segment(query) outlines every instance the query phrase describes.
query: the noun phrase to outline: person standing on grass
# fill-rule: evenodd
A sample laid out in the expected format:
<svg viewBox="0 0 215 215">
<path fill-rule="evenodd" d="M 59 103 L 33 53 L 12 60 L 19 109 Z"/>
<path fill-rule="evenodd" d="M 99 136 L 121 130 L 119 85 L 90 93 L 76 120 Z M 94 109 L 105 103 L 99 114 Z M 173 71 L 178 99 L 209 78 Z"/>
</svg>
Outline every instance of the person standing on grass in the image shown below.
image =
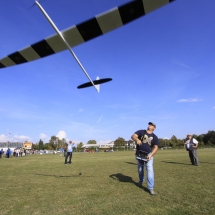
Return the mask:
<svg viewBox="0 0 215 215">
<path fill-rule="evenodd" d="M 9 147 L 6 152 L 6 158 L 9 158 L 10 156 L 11 151 Z"/>
<path fill-rule="evenodd" d="M 70 140 L 68 145 L 67 146 L 67 153 L 65 159 L 65 164 L 68 164 L 66 163 L 71 164 L 72 162 L 72 155 L 74 144 L 74 142 L 73 144 L 71 140 Z M 68 158 L 69 156 L 69 162 L 67 162 Z"/>
<path fill-rule="evenodd" d="M 1 148 L 2 154 L 2 159 L 4 155 L 4 150 L 2 149 Z"/>
<path fill-rule="evenodd" d="M 153 162 L 154 158 L 153 157 L 156 153 L 158 149 L 158 145 L 160 144 L 158 138 L 153 132 L 156 128 L 156 124 L 152 122 L 150 122 L 149 121 L 147 130 L 139 130 L 134 133 L 131 137 L 136 143 L 137 145 L 136 150 L 137 148 L 136 154 L 142 153 L 143 155 L 145 152 L 146 160 L 147 161 L 139 160 L 137 158 L 138 166 L 139 181 L 138 185 L 141 186 L 144 181 L 144 166 L 146 166 L 147 175 L 148 183 L 148 188 L 149 192 L 151 195 L 155 195 L 154 188 L 154 175 Z"/>
<path fill-rule="evenodd" d="M 20 156 L 19 155 L 19 149 L 17 147 L 16 152 L 16 157 Z"/>
<path fill-rule="evenodd" d="M 0 152 L 0 158 L 2 158 L 2 154 L 3 154 L 1 149 Z"/>
<path fill-rule="evenodd" d="M 187 137 L 187 141 L 185 142 L 187 150 L 188 150 L 190 159 L 192 165 L 198 166 L 199 164 L 197 153 L 198 141 L 194 138 L 193 138 L 191 134 L 188 134 Z"/>
<path fill-rule="evenodd" d="M 19 151 L 19 157 L 22 157 L 22 148 L 20 148 Z"/>
</svg>

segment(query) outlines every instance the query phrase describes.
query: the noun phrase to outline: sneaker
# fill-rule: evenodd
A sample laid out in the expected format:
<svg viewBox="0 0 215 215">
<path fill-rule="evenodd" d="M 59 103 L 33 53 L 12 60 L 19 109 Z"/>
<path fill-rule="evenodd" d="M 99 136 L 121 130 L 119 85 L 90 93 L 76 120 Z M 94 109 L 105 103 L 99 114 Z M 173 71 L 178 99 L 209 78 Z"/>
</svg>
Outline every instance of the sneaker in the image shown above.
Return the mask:
<svg viewBox="0 0 215 215">
<path fill-rule="evenodd" d="M 149 192 L 151 195 L 155 195 L 156 194 L 153 189 L 150 189 Z"/>
<path fill-rule="evenodd" d="M 140 186 L 142 186 L 142 182 L 140 180 L 138 183 L 138 186 L 142 187 Z"/>
</svg>

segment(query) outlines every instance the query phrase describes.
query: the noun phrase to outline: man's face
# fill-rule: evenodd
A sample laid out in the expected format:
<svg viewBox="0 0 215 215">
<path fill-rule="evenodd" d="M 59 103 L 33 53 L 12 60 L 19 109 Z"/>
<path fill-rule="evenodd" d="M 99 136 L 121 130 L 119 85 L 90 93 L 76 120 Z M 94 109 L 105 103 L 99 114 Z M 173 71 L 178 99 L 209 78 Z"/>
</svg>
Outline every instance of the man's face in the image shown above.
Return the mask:
<svg viewBox="0 0 215 215">
<path fill-rule="evenodd" d="M 152 125 L 148 125 L 148 130 L 153 131 L 155 130 L 155 127 Z"/>
<path fill-rule="evenodd" d="M 188 134 L 187 139 L 191 139 L 191 135 L 189 135 Z"/>
</svg>

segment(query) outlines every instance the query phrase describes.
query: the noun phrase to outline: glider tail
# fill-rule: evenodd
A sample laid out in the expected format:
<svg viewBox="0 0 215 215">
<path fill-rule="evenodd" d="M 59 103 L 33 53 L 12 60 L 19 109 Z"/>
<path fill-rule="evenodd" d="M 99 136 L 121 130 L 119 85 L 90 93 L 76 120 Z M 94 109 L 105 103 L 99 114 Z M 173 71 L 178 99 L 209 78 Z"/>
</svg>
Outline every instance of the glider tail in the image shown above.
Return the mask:
<svg viewBox="0 0 215 215">
<path fill-rule="evenodd" d="M 100 90 L 100 84 L 96 84 L 98 85 L 94 85 L 94 86 L 98 92 L 99 94 Z M 96 80 L 100 80 L 98 76 L 97 76 Z"/>
</svg>

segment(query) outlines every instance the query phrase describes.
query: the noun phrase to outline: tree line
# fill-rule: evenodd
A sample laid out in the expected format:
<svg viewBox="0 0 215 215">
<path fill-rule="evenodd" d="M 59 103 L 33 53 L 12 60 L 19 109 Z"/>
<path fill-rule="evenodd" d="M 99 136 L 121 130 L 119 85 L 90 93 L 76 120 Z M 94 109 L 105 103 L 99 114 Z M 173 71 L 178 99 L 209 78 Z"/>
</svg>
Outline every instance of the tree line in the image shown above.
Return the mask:
<svg viewBox="0 0 215 215">
<path fill-rule="evenodd" d="M 39 143 L 33 144 L 33 149 L 38 150 L 58 150 L 61 148 L 65 148 L 67 145 L 66 139 L 63 138 L 62 140 L 55 136 L 51 136 L 51 138 L 48 143 L 44 143 L 40 138 Z M 193 138 L 195 138 L 199 143 L 199 147 L 215 147 L 215 131 L 211 130 L 204 134 L 199 135 L 193 134 Z M 160 146 L 158 146 L 162 148 L 164 147 L 179 148 L 183 148 L 187 138 L 179 139 L 174 135 L 169 139 L 167 139 L 159 138 Z M 114 148 L 134 148 L 134 143 L 131 139 L 127 141 L 123 138 L 122 137 L 118 137 L 114 142 Z M 76 148 L 80 150 L 82 149 L 83 144 L 81 141 L 77 146 Z M 96 140 L 90 140 L 86 143 L 89 144 L 97 144 Z"/>
<path fill-rule="evenodd" d="M 210 130 L 212 131 L 209 131 L 205 134 L 198 135 L 194 134 L 191 136 L 194 138 L 199 142 L 198 147 L 215 147 L 215 132 L 214 130 Z M 178 139 L 174 134 L 170 139 L 165 139 L 159 138 L 160 146 L 161 147 L 166 147 L 179 148 L 183 148 L 186 141 L 187 141 L 186 137 L 182 139 Z"/>
</svg>

